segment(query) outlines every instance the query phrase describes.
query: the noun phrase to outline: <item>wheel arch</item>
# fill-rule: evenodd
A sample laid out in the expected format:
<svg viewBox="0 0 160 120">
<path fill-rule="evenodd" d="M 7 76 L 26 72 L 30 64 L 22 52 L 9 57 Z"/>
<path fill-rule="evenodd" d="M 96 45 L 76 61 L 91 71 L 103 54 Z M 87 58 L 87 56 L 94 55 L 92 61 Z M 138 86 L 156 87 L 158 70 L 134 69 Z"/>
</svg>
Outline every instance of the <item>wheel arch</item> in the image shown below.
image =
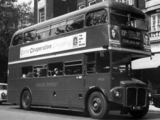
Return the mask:
<svg viewBox="0 0 160 120">
<path fill-rule="evenodd" d="M 100 87 L 94 86 L 93 86 L 89 88 L 85 96 L 85 101 L 84 99 L 85 104 L 84 102 L 85 108 L 85 112 L 87 109 L 87 102 L 89 98 L 89 97 L 93 92 L 97 92 L 97 91 L 102 93 L 106 99 L 108 101 L 109 101 L 107 92 L 106 91 L 106 90 Z"/>
<path fill-rule="evenodd" d="M 20 100 L 19 98 L 20 102 L 20 107 L 21 105 L 22 95 L 25 90 L 28 90 L 30 92 L 31 96 L 32 99 L 32 93 L 30 88 L 28 87 L 24 87 L 21 91 L 20 96 Z"/>
</svg>

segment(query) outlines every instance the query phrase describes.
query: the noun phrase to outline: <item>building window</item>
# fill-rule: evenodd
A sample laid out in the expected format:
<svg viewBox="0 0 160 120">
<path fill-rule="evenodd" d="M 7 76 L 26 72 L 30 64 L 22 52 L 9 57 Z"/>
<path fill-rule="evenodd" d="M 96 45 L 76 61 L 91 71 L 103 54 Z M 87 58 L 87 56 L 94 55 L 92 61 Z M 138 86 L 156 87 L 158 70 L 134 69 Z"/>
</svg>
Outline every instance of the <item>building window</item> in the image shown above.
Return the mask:
<svg viewBox="0 0 160 120">
<path fill-rule="evenodd" d="M 157 30 L 160 31 L 160 14 L 158 14 L 157 17 Z"/>
<path fill-rule="evenodd" d="M 89 2 L 89 6 L 96 4 L 96 0 L 93 0 Z"/>
<path fill-rule="evenodd" d="M 80 8 L 78 9 L 81 9 L 86 8 L 84 7 L 86 6 L 82 5 L 78 7 Z"/>
<path fill-rule="evenodd" d="M 134 5 L 134 0 L 117 0 L 115 1 L 120 2 L 131 5 Z"/>
<path fill-rule="evenodd" d="M 41 22 L 45 21 L 45 10 L 46 9 L 42 8 L 40 9 L 39 10 L 39 22 Z"/>
<path fill-rule="evenodd" d="M 160 31 L 160 14 L 155 14 L 151 16 L 151 30 L 152 32 L 156 31 Z"/>
</svg>

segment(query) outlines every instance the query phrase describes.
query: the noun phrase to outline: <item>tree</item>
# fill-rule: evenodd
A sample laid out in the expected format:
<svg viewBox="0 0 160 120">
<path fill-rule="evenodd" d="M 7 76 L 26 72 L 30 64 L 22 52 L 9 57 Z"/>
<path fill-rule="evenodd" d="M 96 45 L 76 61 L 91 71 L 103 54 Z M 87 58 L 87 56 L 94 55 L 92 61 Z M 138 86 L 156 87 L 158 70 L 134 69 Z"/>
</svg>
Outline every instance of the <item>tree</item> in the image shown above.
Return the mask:
<svg viewBox="0 0 160 120">
<path fill-rule="evenodd" d="M 18 28 L 20 29 L 30 26 L 34 24 L 34 18 L 33 9 L 30 7 L 32 2 L 31 1 L 27 3 L 22 3 L 16 6 L 17 10 L 18 8 L 19 20 L 18 18 L 19 23 Z"/>
<path fill-rule="evenodd" d="M 7 78 L 8 60 L 8 49 L 11 39 L 13 35 L 18 29 L 19 28 L 23 28 L 33 24 L 33 14 L 31 11 L 30 3 L 24 3 L 19 5 L 15 5 L 16 0 L 0 0 L 0 82 L 7 82 Z"/>
<path fill-rule="evenodd" d="M 11 37 L 16 30 L 16 28 L 15 27 L 17 23 L 18 25 L 18 20 L 17 22 L 16 18 L 18 14 L 17 10 L 14 8 L 14 4 L 12 4 L 16 1 L 14 0 L 0 0 L 0 82 L 4 82 L 6 81 L 7 73 L 7 69 L 8 53 L 8 47 L 10 43 Z"/>
</svg>

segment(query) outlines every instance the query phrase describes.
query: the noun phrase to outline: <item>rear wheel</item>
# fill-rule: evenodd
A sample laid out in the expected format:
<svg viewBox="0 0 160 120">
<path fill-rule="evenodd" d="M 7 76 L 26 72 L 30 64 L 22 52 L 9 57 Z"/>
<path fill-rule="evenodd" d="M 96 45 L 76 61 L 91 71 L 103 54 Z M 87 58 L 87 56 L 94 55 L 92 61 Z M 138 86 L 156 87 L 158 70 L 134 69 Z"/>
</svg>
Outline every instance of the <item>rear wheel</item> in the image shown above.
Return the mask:
<svg viewBox="0 0 160 120">
<path fill-rule="evenodd" d="M 131 110 L 129 111 L 130 115 L 134 118 L 140 118 L 144 117 L 147 113 L 149 108 L 149 105 L 148 105 L 141 110 Z"/>
<path fill-rule="evenodd" d="M 22 95 L 21 102 L 21 106 L 19 106 L 23 109 L 28 110 L 31 108 L 31 104 L 32 100 L 30 92 L 27 90 L 25 90 Z"/>
<path fill-rule="evenodd" d="M 109 112 L 109 107 L 108 103 L 105 98 L 103 94 L 99 92 L 95 92 L 91 94 L 88 100 L 88 111 L 91 116 L 92 117 L 98 119 L 99 119 L 103 118 L 107 116 Z"/>
</svg>

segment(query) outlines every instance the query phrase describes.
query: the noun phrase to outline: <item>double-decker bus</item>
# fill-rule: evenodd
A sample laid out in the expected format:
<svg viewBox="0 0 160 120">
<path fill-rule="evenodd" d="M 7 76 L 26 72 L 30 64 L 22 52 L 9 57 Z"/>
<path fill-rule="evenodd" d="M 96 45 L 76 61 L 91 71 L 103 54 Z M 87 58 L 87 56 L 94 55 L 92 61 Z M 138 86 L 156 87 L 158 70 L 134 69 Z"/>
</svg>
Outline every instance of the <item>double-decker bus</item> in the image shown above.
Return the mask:
<svg viewBox="0 0 160 120">
<path fill-rule="evenodd" d="M 90 115 L 92 118 L 104 118 L 108 114 L 110 110 L 120 110 L 123 115 L 129 113 L 136 118 L 140 118 L 147 114 L 151 93 L 148 89 L 146 84 L 139 80 L 132 79 L 131 60 L 144 56 L 150 56 L 150 46 L 148 42 L 149 39 L 145 25 L 145 16 L 143 12 L 136 8 L 122 3 L 105 1 L 101 3 L 96 4 L 89 7 L 66 14 L 29 27 L 18 31 L 14 35 L 11 42 L 9 50 L 9 60 L 8 67 L 9 71 L 8 80 L 8 102 L 20 105 L 21 108 L 28 110 L 33 106 L 49 106 L 56 108 L 72 110 L 78 110 Z"/>
</svg>

